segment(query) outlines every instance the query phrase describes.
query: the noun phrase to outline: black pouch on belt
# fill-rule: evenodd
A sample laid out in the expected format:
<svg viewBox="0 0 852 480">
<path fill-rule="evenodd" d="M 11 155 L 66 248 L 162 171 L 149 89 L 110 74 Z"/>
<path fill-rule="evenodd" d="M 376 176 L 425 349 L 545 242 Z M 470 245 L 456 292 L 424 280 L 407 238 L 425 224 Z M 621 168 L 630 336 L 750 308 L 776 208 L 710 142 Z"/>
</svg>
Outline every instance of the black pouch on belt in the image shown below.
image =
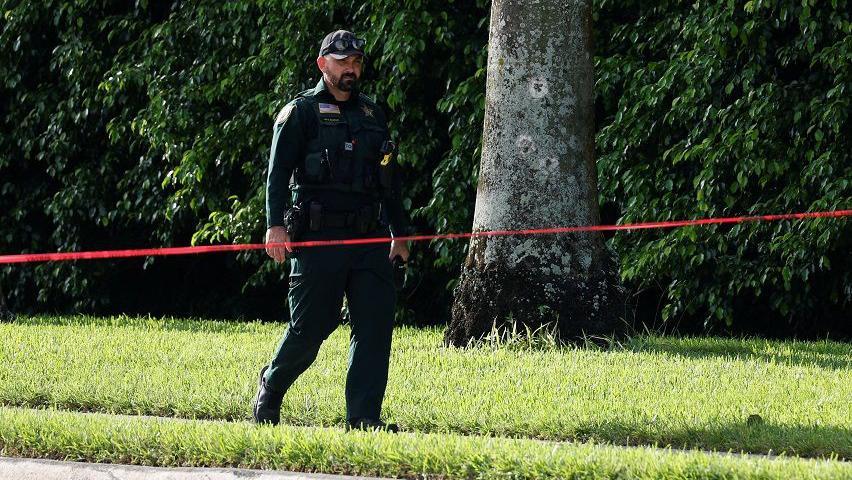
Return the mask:
<svg viewBox="0 0 852 480">
<path fill-rule="evenodd" d="M 375 228 L 377 224 L 377 217 L 378 215 L 375 208 L 372 205 L 362 206 L 358 212 L 357 217 L 357 231 L 362 234 L 367 233 Z"/>
<path fill-rule="evenodd" d="M 322 205 L 317 202 L 310 202 L 309 207 L 308 219 L 309 229 L 312 231 L 320 231 L 322 224 Z"/>
</svg>

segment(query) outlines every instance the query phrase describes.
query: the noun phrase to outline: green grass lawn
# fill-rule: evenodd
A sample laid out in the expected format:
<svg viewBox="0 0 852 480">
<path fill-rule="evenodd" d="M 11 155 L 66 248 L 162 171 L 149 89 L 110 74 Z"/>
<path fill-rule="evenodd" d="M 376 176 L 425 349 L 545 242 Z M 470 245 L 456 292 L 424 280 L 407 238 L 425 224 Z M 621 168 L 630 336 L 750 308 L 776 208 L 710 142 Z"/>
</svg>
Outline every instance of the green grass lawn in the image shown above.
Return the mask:
<svg viewBox="0 0 852 480">
<path fill-rule="evenodd" d="M 460 445 L 479 445 L 477 436 L 579 441 L 627 445 L 641 444 L 713 450 L 851 459 L 852 451 L 852 346 L 842 343 L 640 337 L 611 350 L 567 348 L 529 350 L 481 347 L 461 350 L 441 346 L 441 330 L 401 328 L 395 332 L 390 379 L 384 410 L 386 419 L 417 435 L 388 441 L 406 443 L 405 438 L 452 439 Z M 77 318 L 26 318 L 0 326 L 0 405 L 237 421 L 249 420 L 258 369 L 269 359 L 284 329 L 284 324 L 233 324 L 202 321 Z M 324 345 L 315 364 L 297 382 L 285 398 L 281 421 L 294 426 L 342 426 L 345 414 L 343 394 L 349 329 L 339 328 Z M 2 417 L 38 423 L 46 413 L 6 408 Z M 248 425 L 232 423 L 229 427 L 243 436 Z M 763 421 L 747 422 L 750 415 L 759 415 Z"/>
<path fill-rule="evenodd" d="M 338 428 L 256 426 L 246 422 L 180 421 L 145 418 L 118 418 L 100 414 L 30 410 L 0 407 L 0 455 L 162 466 L 194 466 L 255 468 L 408 478 L 474 479 L 541 478 L 566 479 L 673 479 L 852 479 L 852 464 L 834 461 L 793 458 L 770 459 L 745 456 L 672 451 L 664 449 L 618 447 L 592 444 L 558 443 L 519 439 L 462 436 L 449 434 L 344 432 Z"/>
</svg>

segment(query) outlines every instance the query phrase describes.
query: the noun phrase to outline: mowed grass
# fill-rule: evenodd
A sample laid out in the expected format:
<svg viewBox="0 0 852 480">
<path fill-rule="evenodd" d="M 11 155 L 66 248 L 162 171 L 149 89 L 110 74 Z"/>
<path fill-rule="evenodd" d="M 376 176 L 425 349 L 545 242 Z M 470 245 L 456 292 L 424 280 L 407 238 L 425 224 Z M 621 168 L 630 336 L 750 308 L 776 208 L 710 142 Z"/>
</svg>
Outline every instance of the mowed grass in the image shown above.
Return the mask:
<svg viewBox="0 0 852 480">
<path fill-rule="evenodd" d="M 640 337 L 619 348 L 604 350 L 572 348 L 533 350 L 474 348 L 462 350 L 441 346 L 442 331 L 401 328 L 395 332 L 390 379 L 383 414 L 409 432 L 457 434 L 605 442 L 620 445 L 642 444 L 724 451 L 852 458 L 852 346 L 843 343 Z M 0 405 L 227 420 L 249 420 L 259 367 L 269 360 L 285 328 L 283 324 L 233 324 L 199 321 L 77 317 L 73 318 L 26 318 L 0 327 Z M 282 421 L 290 425 L 343 426 L 345 412 L 343 399 L 349 330 L 342 326 L 326 341 L 315 364 L 293 385 L 282 406 Z"/>
<path fill-rule="evenodd" d="M 664 449 L 615 447 L 591 444 L 557 443 L 520 439 L 474 437 L 445 434 L 362 432 L 344 432 L 337 428 L 256 426 L 245 422 L 232 423 L 211 421 L 116 417 L 100 414 L 30 410 L 0 407 L 0 455 L 160 466 L 238 467 L 407 478 L 466 479 L 546 478 L 563 479 L 762 479 L 852 479 L 852 464 L 834 461 L 793 458 L 774 458 L 673 451 Z"/>
</svg>

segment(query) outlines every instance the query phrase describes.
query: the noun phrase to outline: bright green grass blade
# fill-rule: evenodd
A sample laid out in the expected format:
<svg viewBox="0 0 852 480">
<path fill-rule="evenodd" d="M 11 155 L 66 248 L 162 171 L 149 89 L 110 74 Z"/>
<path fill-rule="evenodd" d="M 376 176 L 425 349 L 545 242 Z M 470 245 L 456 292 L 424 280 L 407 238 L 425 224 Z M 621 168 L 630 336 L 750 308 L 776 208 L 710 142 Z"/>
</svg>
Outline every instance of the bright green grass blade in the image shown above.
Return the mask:
<svg viewBox="0 0 852 480">
<path fill-rule="evenodd" d="M 28 410 L 0 407 L 0 455 L 160 466 L 191 466 L 257 468 L 390 477 L 463 479 L 476 478 L 679 479 L 835 479 L 852 478 L 852 464 L 834 461 L 779 458 L 775 459 L 642 448 L 627 448 L 585 444 L 556 444 L 541 441 L 457 436 L 442 434 L 399 434 L 352 432 L 331 428 L 262 427 L 245 423 L 119 418 L 98 414 Z"/>
<path fill-rule="evenodd" d="M 634 445 L 640 443 L 713 450 L 786 453 L 791 455 L 852 457 L 852 346 L 833 342 L 782 342 L 755 340 L 637 338 L 626 347 L 609 351 L 569 348 L 537 351 L 481 348 L 462 350 L 441 347 L 441 331 L 400 328 L 395 332 L 390 379 L 384 407 L 385 417 L 410 431 L 440 432 L 563 440 L 578 439 Z M 196 321 L 80 318 L 31 318 L 0 326 L 0 404 L 26 406 L 53 406 L 68 409 L 213 419 L 249 419 L 259 369 L 271 356 L 285 327 L 281 324 L 234 324 Z M 296 425 L 343 425 L 344 390 L 349 328 L 338 329 L 325 343 L 315 364 L 299 379 L 284 399 L 282 421 Z M 751 415 L 759 415 L 763 422 L 747 423 Z"/>
</svg>

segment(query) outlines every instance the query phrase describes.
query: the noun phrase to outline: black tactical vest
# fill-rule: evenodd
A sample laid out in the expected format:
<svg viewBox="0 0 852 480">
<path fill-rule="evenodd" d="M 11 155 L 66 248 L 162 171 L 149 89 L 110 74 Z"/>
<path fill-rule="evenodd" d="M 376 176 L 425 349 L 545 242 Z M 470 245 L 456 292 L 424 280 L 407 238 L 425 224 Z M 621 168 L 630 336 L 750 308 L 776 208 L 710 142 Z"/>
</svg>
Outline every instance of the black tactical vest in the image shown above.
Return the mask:
<svg viewBox="0 0 852 480">
<path fill-rule="evenodd" d="M 297 164 L 293 176 L 293 189 L 299 191 L 331 191 L 359 193 L 373 195 L 378 198 L 381 194 L 380 177 L 380 164 L 383 158 L 381 150 L 383 142 L 388 139 L 388 133 L 375 117 L 373 113 L 376 107 L 359 96 L 357 110 L 331 103 L 327 103 L 311 96 L 304 96 L 305 107 L 309 107 L 317 119 L 315 135 L 308 140 L 302 165 Z"/>
</svg>

